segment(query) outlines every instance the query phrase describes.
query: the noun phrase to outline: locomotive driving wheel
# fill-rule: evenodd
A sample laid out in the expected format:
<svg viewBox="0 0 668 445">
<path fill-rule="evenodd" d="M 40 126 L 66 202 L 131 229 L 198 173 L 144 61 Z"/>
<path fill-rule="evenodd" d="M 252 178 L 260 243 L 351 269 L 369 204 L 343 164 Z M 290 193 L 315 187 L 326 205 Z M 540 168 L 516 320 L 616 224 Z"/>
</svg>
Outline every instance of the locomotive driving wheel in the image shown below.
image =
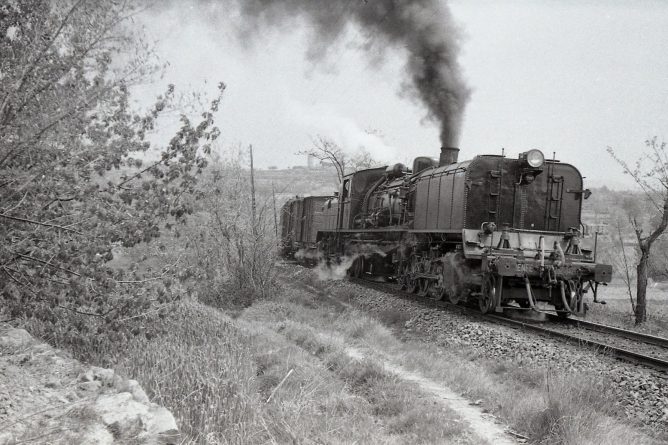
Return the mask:
<svg viewBox="0 0 668 445">
<path fill-rule="evenodd" d="M 355 269 L 355 277 L 357 278 L 361 278 L 364 276 L 365 272 L 366 265 L 366 261 L 364 256 L 359 256 L 357 259 L 357 265 Z"/>
<path fill-rule="evenodd" d="M 484 314 L 494 310 L 496 305 L 497 295 L 497 282 L 495 276 L 491 274 L 486 274 L 483 278 L 481 290 L 479 297 L 479 305 L 480 311 Z"/>
<path fill-rule="evenodd" d="M 464 296 L 464 292 L 462 284 L 457 268 L 458 266 L 451 261 L 445 263 L 444 269 L 445 287 L 449 301 L 453 304 L 458 304 Z"/>
<path fill-rule="evenodd" d="M 437 276 L 436 282 L 432 284 L 432 294 L 435 299 L 439 301 L 445 297 L 446 293 L 446 288 L 444 272 L 444 265 L 440 262 L 436 262 L 432 269 L 432 274 Z"/>
<path fill-rule="evenodd" d="M 418 280 L 418 292 L 417 290 L 418 295 L 422 297 L 426 297 L 430 292 L 430 290 L 432 286 L 432 282 L 429 280 L 425 278 L 421 278 L 419 279 Z M 423 265 L 421 269 L 423 270 L 427 268 Z"/>
<path fill-rule="evenodd" d="M 354 278 L 361 278 L 364 274 L 365 262 L 363 256 L 357 256 L 353 261 L 351 265 L 347 270 L 347 275 Z"/>
<path fill-rule="evenodd" d="M 564 280 L 564 289 L 567 302 L 571 310 L 571 312 L 566 311 L 563 305 L 556 306 L 558 316 L 563 319 L 567 318 L 572 314 L 577 314 L 583 310 L 583 297 L 584 295 L 582 283 L 580 281 L 570 280 Z"/>
<path fill-rule="evenodd" d="M 410 293 L 417 293 L 419 286 L 419 279 L 415 276 L 421 272 L 421 262 L 420 258 L 416 255 L 411 255 L 411 256 L 406 267 L 405 275 L 406 291 Z"/>
<path fill-rule="evenodd" d="M 409 267 L 409 263 L 406 259 L 402 259 L 399 264 L 397 271 L 397 281 L 401 288 L 401 290 L 406 290 L 408 285 L 407 280 L 408 273 Z"/>
<path fill-rule="evenodd" d="M 346 275 L 349 277 L 355 277 L 356 259 L 357 261 L 356 257 L 351 264 L 346 270 Z"/>
<path fill-rule="evenodd" d="M 584 303 L 584 286 L 581 280 L 571 280 L 570 284 L 573 294 L 573 306 L 570 307 L 577 313 L 580 314 L 586 310 Z"/>
</svg>

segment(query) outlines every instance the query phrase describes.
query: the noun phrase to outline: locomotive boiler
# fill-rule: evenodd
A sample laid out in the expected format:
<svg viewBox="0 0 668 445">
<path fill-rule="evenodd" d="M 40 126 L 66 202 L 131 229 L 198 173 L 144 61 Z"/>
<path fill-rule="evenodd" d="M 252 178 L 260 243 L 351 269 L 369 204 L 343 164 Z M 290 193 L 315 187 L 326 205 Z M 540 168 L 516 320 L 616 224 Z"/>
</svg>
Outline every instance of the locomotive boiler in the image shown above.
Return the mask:
<svg viewBox="0 0 668 445">
<path fill-rule="evenodd" d="M 544 310 L 547 304 L 561 316 L 584 312 L 583 294 L 590 291 L 596 296 L 599 284 L 611 281 L 612 266 L 596 263 L 596 239 L 584 237 L 584 227 L 580 221 L 582 202 L 591 193 L 583 187 L 583 178 L 574 166 L 544 156 L 540 150 L 530 150 L 513 159 L 500 155 L 480 155 L 463 162 L 458 161 L 458 149 L 443 147 L 438 161 L 425 157 L 416 158 L 411 169 L 401 164 L 359 171 L 345 176 L 338 192 L 332 196 L 299 198 L 287 202 L 282 211 L 283 243 L 286 251 L 328 261 L 339 261 L 343 258 L 353 259 L 348 273 L 353 276 L 378 275 L 397 280 L 406 290 L 457 303 L 476 301 L 483 313 L 502 310 L 504 306 L 513 305 L 528 309 Z"/>
</svg>

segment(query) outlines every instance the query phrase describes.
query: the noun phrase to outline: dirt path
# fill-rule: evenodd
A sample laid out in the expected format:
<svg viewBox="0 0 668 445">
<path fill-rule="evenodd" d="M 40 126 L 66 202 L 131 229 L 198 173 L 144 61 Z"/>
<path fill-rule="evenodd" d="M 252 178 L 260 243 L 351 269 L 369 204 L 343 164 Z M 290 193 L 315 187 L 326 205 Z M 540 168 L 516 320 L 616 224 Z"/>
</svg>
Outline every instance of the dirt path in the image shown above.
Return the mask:
<svg viewBox="0 0 668 445">
<path fill-rule="evenodd" d="M 426 393 L 430 394 L 447 407 L 459 414 L 463 420 L 469 423 L 475 435 L 492 445 L 516 445 L 524 442 L 519 442 L 507 432 L 505 428 L 497 422 L 494 416 L 487 414 L 468 400 L 442 385 L 417 373 L 410 371 L 395 363 L 374 357 L 380 361 L 384 369 L 394 374 L 403 380 L 417 384 L 420 389 Z M 363 360 L 367 356 L 362 350 L 348 346 L 346 352 L 352 359 Z"/>
<path fill-rule="evenodd" d="M 417 384 L 422 391 L 431 395 L 444 406 L 456 412 L 463 420 L 469 424 L 473 433 L 483 441 L 493 445 L 515 445 L 526 443 L 526 439 L 518 438 L 507 432 L 508 428 L 500 424 L 495 416 L 483 412 L 481 408 L 473 404 L 467 399 L 459 395 L 447 387 L 416 372 L 410 371 L 386 358 L 373 353 L 373 358 L 381 364 L 385 370 L 405 381 Z M 305 289 L 315 294 L 335 302 L 352 310 L 352 306 L 331 295 L 328 291 L 303 283 Z M 361 360 L 368 356 L 363 350 L 353 347 L 347 347 L 345 351 L 350 358 L 357 360 Z"/>
</svg>

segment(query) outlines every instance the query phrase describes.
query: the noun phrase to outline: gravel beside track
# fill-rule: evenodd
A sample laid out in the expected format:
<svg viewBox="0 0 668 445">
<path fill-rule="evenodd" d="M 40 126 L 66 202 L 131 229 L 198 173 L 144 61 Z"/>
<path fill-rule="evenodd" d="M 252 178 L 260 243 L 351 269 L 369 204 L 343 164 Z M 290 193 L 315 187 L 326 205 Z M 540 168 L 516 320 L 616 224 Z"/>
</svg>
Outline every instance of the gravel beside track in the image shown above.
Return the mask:
<svg viewBox="0 0 668 445">
<path fill-rule="evenodd" d="M 618 402 L 618 406 L 628 417 L 663 432 L 668 426 L 668 379 L 666 374 L 621 361 L 588 348 L 567 344 L 559 340 L 497 324 L 453 310 L 443 309 L 434 302 L 401 292 L 396 285 L 366 282 L 352 282 L 343 280 L 328 283 L 333 295 L 344 295 L 352 302 L 371 313 L 379 314 L 389 311 L 397 311 L 406 321 L 400 335 L 410 339 L 419 339 L 485 359 L 511 360 L 519 366 L 528 368 L 561 369 L 590 376 L 597 376 L 609 382 Z"/>
<path fill-rule="evenodd" d="M 600 329 L 595 331 L 580 322 L 561 322 L 555 321 L 543 324 L 543 327 L 547 328 L 552 331 L 560 332 L 565 334 L 587 340 L 605 344 L 613 347 L 620 348 L 640 354 L 660 359 L 664 361 L 668 362 L 668 340 L 657 337 L 652 337 L 657 341 L 654 343 L 647 343 L 641 335 L 636 340 L 625 337 L 626 331 L 621 334 L 615 331 L 608 331 L 602 324 Z M 661 346 L 661 340 L 665 341 L 665 345 Z"/>
</svg>

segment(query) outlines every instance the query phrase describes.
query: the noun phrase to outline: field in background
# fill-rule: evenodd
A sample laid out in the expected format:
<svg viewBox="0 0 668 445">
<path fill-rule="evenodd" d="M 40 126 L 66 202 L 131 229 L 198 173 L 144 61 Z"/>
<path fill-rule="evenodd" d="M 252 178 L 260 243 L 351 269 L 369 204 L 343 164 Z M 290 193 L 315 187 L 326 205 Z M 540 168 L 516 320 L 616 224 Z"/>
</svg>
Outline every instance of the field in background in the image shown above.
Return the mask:
<svg viewBox="0 0 668 445">
<path fill-rule="evenodd" d="M 587 300 L 590 304 L 585 320 L 631 329 L 664 337 L 668 337 L 668 286 L 664 283 L 653 283 L 648 286 L 647 293 L 647 322 L 640 326 L 636 326 L 626 285 L 620 280 L 614 280 L 611 285 L 599 287 L 599 299 L 605 301 L 605 305 L 592 303 L 590 296 Z M 631 289 L 635 296 L 635 288 Z"/>
</svg>

